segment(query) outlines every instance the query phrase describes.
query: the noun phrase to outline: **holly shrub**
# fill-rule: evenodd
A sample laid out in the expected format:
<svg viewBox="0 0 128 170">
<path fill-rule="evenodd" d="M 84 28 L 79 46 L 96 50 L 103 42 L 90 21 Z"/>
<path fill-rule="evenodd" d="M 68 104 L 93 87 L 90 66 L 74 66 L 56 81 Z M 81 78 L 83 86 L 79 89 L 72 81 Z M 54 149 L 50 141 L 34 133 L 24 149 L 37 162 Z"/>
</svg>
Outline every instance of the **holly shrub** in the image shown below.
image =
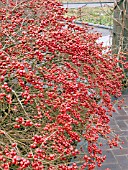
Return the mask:
<svg viewBox="0 0 128 170">
<path fill-rule="evenodd" d="M 102 144 L 99 139 L 105 139 L 110 147 L 118 146 L 118 139 L 117 135 L 111 136 L 111 130 L 109 124 L 111 115 L 114 110 L 112 105 L 111 96 L 121 96 L 121 83 L 124 76 L 119 64 L 122 61 L 108 51 L 104 52 L 105 50 L 101 43 L 97 43 L 97 39 L 101 36 L 97 33 L 92 33 L 86 25 L 78 26 L 74 23 L 74 17 L 65 17 L 65 10 L 60 3 L 53 0 L 7 0 L 0 0 L 0 92 L 0 168 L 4 170 L 21 170 L 25 169 L 30 170 L 67 170 L 86 169 L 91 170 L 98 166 L 100 167 L 105 158 L 102 154 L 101 146 Z M 85 150 L 82 145 L 77 149 L 77 144 L 81 141 L 87 142 L 87 149 Z M 71 162 L 72 157 L 78 157 L 77 162 Z"/>
</svg>

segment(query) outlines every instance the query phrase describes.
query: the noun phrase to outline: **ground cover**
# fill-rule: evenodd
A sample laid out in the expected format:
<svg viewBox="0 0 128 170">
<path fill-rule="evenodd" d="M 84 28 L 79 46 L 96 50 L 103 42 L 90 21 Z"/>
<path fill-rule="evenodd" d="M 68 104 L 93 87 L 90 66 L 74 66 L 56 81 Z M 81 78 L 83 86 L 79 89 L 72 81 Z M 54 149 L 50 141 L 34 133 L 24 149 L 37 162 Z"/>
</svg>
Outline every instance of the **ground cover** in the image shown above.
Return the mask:
<svg viewBox="0 0 128 170">
<path fill-rule="evenodd" d="M 70 16 L 74 15 L 76 18 L 76 20 L 81 20 L 83 22 L 87 22 L 91 23 L 104 25 L 108 26 L 112 26 L 113 22 L 113 8 L 111 7 L 106 6 L 104 7 L 93 7 L 93 11 L 91 7 L 84 7 L 77 9 L 71 8 L 73 9 L 68 9 L 68 13 L 65 15 Z"/>
</svg>

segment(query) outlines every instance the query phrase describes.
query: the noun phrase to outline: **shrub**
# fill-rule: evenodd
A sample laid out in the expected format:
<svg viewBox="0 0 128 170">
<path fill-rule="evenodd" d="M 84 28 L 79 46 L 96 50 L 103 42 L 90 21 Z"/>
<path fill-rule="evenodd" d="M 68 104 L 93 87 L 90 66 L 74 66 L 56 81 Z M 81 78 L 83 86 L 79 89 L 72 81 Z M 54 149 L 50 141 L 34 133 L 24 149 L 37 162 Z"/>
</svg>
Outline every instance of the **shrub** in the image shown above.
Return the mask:
<svg viewBox="0 0 128 170">
<path fill-rule="evenodd" d="M 116 56 L 112 57 L 110 51 L 103 55 L 101 51 L 105 50 L 101 43 L 99 44 L 96 42 L 100 35 L 98 34 L 89 33 L 87 26 L 79 27 L 73 23 L 73 18 L 64 17 L 65 11 L 59 3 L 53 0 L 30 0 L 26 1 L 0 0 L 1 7 L 0 12 L 0 95 L 1 120 L 0 121 L 0 166 L 5 170 L 12 169 L 16 169 L 20 170 L 25 169 L 41 170 L 45 169 L 52 170 L 58 169 L 63 170 L 73 170 L 78 169 L 77 163 L 70 163 L 70 157 L 82 155 L 80 161 L 82 170 L 86 167 L 90 170 L 94 168 L 97 163 L 99 167 L 105 159 L 100 148 L 101 144 L 98 139 L 102 137 L 108 141 L 110 147 L 118 145 L 118 140 L 117 136 L 110 138 L 111 130 L 109 126 L 110 118 L 113 108 L 110 96 L 113 95 L 117 97 L 121 95 L 121 80 L 123 76 L 121 69 L 118 65 L 119 61 Z M 75 145 L 82 140 L 85 140 L 88 145 L 88 151 L 84 152 L 82 146 L 78 150 Z"/>
</svg>

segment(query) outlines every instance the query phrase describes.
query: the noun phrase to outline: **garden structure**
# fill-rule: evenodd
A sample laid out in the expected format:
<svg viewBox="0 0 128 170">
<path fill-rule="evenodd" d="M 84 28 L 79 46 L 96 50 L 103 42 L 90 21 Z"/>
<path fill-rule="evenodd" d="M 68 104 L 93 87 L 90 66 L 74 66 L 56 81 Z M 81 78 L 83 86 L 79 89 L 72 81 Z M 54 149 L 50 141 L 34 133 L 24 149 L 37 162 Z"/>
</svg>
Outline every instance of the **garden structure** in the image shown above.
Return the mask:
<svg viewBox="0 0 128 170">
<path fill-rule="evenodd" d="M 123 52 L 127 59 L 128 62 L 128 1 L 126 0 L 119 0 L 121 1 L 117 1 L 115 2 L 114 13 L 114 17 L 113 34 L 113 45 L 112 43 L 113 53 L 115 54 L 119 54 L 117 53 Z M 127 88 L 128 86 L 128 74 L 127 70 L 125 70 L 126 78 L 124 83 Z"/>
</svg>

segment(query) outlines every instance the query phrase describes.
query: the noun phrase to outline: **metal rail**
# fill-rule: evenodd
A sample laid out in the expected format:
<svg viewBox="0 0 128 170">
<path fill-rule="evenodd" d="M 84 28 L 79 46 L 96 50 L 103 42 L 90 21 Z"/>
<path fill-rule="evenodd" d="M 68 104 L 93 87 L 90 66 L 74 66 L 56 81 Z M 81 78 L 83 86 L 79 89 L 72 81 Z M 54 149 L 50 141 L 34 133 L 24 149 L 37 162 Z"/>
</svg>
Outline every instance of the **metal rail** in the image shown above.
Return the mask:
<svg viewBox="0 0 128 170">
<path fill-rule="evenodd" d="M 84 4 L 82 5 L 87 4 L 107 4 L 105 3 L 110 4 L 108 3 L 113 4 L 115 2 L 111 2 L 109 1 L 107 2 L 66 2 L 61 4 L 66 5 L 67 4 L 71 5 L 76 4 L 81 5 Z"/>
<path fill-rule="evenodd" d="M 113 30 L 113 27 L 111 26 L 100 25 L 100 24 L 87 23 L 88 26 L 90 26 L 103 29 L 112 30 Z M 76 24 L 80 25 L 85 24 L 83 22 L 79 21 L 75 21 Z"/>
<path fill-rule="evenodd" d="M 114 3 L 115 2 L 111 2 L 109 1 L 107 2 L 73 2 L 75 3 L 72 2 L 62 3 L 64 8 L 81 8 L 83 6 L 87 6 L 90 7 L 88 6 L 92 7 L 96 7 L 106 5 L 112 5 L 113 7 Z"/>
</svg>

